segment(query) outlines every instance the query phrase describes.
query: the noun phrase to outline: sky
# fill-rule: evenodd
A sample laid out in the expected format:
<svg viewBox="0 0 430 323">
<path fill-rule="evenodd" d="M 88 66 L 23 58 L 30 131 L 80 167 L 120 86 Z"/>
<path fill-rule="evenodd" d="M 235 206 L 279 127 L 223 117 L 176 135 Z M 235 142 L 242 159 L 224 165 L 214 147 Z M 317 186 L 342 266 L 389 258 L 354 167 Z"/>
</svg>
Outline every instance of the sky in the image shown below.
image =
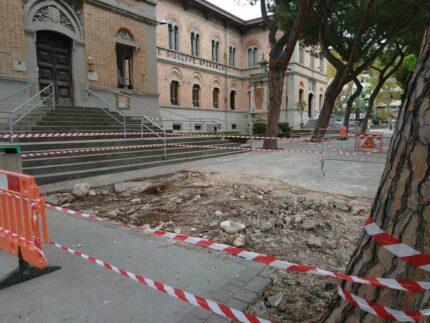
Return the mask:
<svg viewBox="0 0 430 323">
<path fill-rule="evenodd" d="M 235 15 L 242 19 L 247 20 L 259 17 L 261 17 L 260 7 L 259 4 L 252 6 L 245 0 L 240 0 L 238 5 L 237 0 L 206 0 L 209 2 Z"/>
</svg>

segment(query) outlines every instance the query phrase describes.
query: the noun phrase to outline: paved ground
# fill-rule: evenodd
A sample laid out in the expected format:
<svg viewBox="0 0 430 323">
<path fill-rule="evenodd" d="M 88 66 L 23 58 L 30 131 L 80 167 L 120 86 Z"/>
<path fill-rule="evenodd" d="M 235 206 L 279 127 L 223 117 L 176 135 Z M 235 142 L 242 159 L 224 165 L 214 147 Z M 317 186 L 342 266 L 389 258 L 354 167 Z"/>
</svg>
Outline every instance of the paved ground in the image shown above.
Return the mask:
<svg viewBox="0 0 430 323">
<path fill-rule="evenodd" d="M 0 322 L 54 322 L 178 322 L 220 322 L 219 318 L 133 282 L 78 258 L 48 246 L 46 250 L 49 262 L 54 265 L 61 265 L 63 269 L 40 278 L 0 291 Z M 81 244 L 79 250 L 153 279 L 157 279 L 173 286 L 217 300 L 238 309 L 244 309 L 255 300 L 268 282 L 267 268 L 262 272 L 263 266 L 233 257 L 199 248 L 190 248 L 181 244 L 174 244 L 162 238 L 138 234 L 132 231 L 89 222 L 49 211 L 50 235 L 57 242 L 70 246 Z M 118 182 L 141 177 L 158 175 L 183 170 L 210 171 L 264 176 L 274 178 L 309 189 L 363 196 L 374 196 L 384 165 L 327 161 L 325 178 L 320 172 L 320 165 L 317 154 L 293 153 L 269 153 L 251 152 L 181 164 L 48 185 L 40 188 L 42 192 L 71 188 L 78 182 L 88 182 L 95 186 Z M 0 273 L 5 274 L 16 266 L 16 259 L 0 250 Z M 288 149 L 319 151 L 319 146 L 307 143 L 283 144 Z"/>
<path fill-rule="evenodd" d="M 327 161 L 325 165 L 325 176 L 321 176 L 320 165 L 317 154 L 312 154 L 289 152 L 275 152 L 271 153 L 253 152 L 247 152 L 224 157 L 208 159 L 135 171 L 113 174 L 46 185 L 41 188 L 41 192 L 53 191 L 70 188 L 71 189 L 76 183 L 87 182 L 95 186 L 104 185 L 129 180 L 135 178 L 160 175 L 182 170 L 211 171 L 229 173 L 238 173 L 263 176 L 274 178 L 308 189 L 359 196 L 374 196 L 383 170 L 383 164 L 373 164 L 337 161 Z M 310 143 L 289 143 L 281 142 L 281 147 L 286 149 L 319 151 L 321 146 Z M 252 142 L 253 146 L 260 147 L 262 142 Z"/>
<path fill-rule="evenodd" d="M 112 323 L 121 322 L 202 322 L 197 317 L 203 318 L 210 322 L 225 322 L 207 312 L 162 294 L 51 246 L 46 246 L 45 250 L 50 264 L 62 266 L 62 269 L 50 274 L 0 291 L 0 322 L 10 323 L 21 322 L 41 323 L 72 322 Z M 253 302 L 269 281 L 263 271 L 264 265 L 248 262 L 238 258 L 200 248 L 195 248 L 171 242 L 164 238 L 141 234 L 133 231 L 91 222 L 54 212 L 49 212 L 50 237 L 57 242 L 97 257 L 114 265 L 121 266 L 130 271 L 214 300 L 217 300 L 238 309 L 245 309 L 249 303 Z M 5 274 L 16 267 L 17 259 L 0 250 L 0 273 Z"/>
</svg>

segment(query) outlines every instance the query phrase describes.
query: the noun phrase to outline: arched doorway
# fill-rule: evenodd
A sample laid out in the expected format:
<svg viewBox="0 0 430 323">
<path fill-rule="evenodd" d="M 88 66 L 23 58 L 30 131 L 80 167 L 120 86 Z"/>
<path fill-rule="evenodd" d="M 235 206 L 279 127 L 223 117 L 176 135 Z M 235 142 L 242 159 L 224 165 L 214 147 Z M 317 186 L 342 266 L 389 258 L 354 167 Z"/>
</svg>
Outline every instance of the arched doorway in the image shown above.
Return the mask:
<svg viewBox="0 0 430 323">
<path fill-rule="evenodd" d="M 72 54 L 72 40 L 68 37 L 56 32 L 50 31 L 38 31 L 36 35 L 37 63 L 39 73 L 38 76 L 38 80 L 40 88 L 44 88 L 52 82 L 54 82 L 57 105 L 73 105 L 73 85 L 71 56 Z"/>
<path fill-rule="evenodd" d="M 308 97 L 308 116 L 309 118 L 313 118 L 313 100 L 314 96 L 311 92 Z"/>
</svg>

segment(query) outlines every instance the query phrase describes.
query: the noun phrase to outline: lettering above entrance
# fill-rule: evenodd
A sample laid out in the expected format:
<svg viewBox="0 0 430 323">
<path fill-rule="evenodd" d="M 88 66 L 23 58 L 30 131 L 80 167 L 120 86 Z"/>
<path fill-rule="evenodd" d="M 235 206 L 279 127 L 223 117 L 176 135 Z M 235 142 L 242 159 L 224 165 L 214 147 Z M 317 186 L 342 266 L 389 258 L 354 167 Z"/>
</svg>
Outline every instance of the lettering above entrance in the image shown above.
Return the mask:
<svg viewBox="0 0 430 323">
<path fill-rule="evenodd" d="M 48 30 L 58 32 L 68 36 L 73 39 L 83 41 L 83 33 L 82 8 L 73 1 L 67 0 L 23 0 L 25 20 L 25 28 L 32 31 Z"/>
</svg>

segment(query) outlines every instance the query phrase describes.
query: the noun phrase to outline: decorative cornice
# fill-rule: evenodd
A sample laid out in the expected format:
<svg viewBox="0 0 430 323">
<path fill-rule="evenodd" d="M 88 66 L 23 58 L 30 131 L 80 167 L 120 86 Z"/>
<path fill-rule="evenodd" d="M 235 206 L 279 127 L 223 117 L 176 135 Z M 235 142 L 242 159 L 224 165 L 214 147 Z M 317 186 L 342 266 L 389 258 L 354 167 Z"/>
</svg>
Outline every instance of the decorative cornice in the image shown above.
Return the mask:
<svg viewBox="0 0 430 323">
<path fill-rule="evenodd" d="M 120 7 L 120 6 L 109 3 L 104 0 L 83 0 L 87 3 L 101 8 L 112 12 L 117 14 L 125 16 L 150 25 L 154 27 L 158 25 L 157 21 L 154 16 L 154 19 L 141 15 L 128 9 L 124 7 Z M 152 5 L 156 5 L 152 2 L 147 0 L 144 1 Z"/>
</svg>

